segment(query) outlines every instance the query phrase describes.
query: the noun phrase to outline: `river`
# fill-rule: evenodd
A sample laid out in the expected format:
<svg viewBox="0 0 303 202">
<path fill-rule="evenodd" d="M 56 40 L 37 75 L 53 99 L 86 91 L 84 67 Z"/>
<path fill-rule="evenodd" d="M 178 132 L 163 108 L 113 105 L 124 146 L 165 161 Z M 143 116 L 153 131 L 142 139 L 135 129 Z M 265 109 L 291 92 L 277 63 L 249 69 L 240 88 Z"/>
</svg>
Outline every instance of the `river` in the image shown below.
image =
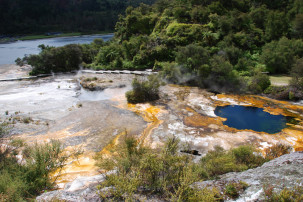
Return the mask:
<svg viewBox="0 0 303 202">
<path fill-rule="evenodd" d="M 0 44 L 0 65 L 7 64 L 14 64 L 15 59 L 19 57 L 21 58 L 22 57 L 26 54 L 35 54 L 39 53 L 39 48 L 37 47 L 41 44 L 58 47 L 63 46 L 69 44 L 86 44 L 91 43 L 94 39 L 101 38 L 105 41 L 107 41 L 113 37 L 113 34 L 109 34 L 105 35 L 88 35 L 72 37 L 61 37 L 45 39 L 32 40 L 22 41 L 18 41 L 10 43 Z"/>
</svg>

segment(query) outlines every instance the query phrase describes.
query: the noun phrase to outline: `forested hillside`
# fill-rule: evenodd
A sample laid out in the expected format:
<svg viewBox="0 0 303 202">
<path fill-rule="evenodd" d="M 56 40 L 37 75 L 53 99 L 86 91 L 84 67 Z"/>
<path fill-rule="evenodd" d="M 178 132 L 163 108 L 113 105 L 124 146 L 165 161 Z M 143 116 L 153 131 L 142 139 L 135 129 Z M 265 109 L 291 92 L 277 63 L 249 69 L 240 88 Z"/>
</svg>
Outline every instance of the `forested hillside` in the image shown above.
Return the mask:
<svg viewBox="0 0 303 202">
<path fill-rule="evenodd" d="M 143 5 L 136 8 L 128 7 L 125 12 L 125 16 L 121 16 L 117 22 L 114 40 L 99 46 L 98 50 L 95 49 L 96 45 L 86 46 L 82 53 L 84 66 L 99 69 L 141 69 L 152 68 L 156 70 L 162 70 L 160 74 L 164 80 L 173 83 L 193 85 L 219 92 L 232 92 L 271 93 L 281 99 L 297 99 L 303 96 L 303 40 L 303 0 L 232 0 L 228 1 L 222 0 L 158 0 L 153 6 Z M 267 73 L 272 74 L 293 74 L 293 79 L 291 83 L 291 88 L 269 88 L 270 82 Z M 34 67 L 45 66 L 42 58 L 40 62 L 30 62 Z M 88 52 L 90 60 L 86 60 Z"/>
<path fill-rule="evenodd" d="M 108 31 L 113 30 L 119 14 L 123 14 L 126 7 L 129 6 L 137 7 L 140 3 L 151 4 L 156 0 L 42 0 L 0 0 L 0 22 L 1 30 L 0 35 L 15 34 L 28 34 L 50 32 L 60 31 L 73 32 L 78 31 L 82 32 L 93 31 Z"/>
<path fill-rule="evenodd" d="M 284 1 L 280 0 L 273 1 L 259 0 L 232 0 L 228 1 L 222 0 L 159 0 L 152 6 L 141 6 L 137 8 L 127 8 L 125 17 L 120 19 L 116 26 L 116 41 L 102 48 L 96 57 L 94 65 L 101 68 L 133 68 L 137 69 L 152 68 L 162 70 L 162 76 L 168 81 L 174 83 L 184 83 L 209 88 L 216 91 L 248 91 L 258 93 L 262 92 L 268 87 L 270 83 L 265 72 L 272 74 L 289 74 L 296 69 L 300 69 L 298 59 L 303 57 L 303 0 L 297 0 Z"/>
</svg>

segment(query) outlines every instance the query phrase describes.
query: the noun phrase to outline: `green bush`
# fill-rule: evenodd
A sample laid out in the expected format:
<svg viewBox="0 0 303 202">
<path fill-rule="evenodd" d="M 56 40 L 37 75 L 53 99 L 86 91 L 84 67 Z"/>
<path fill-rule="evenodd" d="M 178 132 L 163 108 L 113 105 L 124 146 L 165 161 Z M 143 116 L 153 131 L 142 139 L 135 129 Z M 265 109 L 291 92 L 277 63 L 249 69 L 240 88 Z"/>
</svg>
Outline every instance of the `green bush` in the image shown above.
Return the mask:
<svg viewBox="0 0 303 202">
<path fill-rule="evenodd" d="M 263 187 L 265 195 L 265 200 L 269 202 L 287 202 L 285 201 L 296 202 L 303 201 L 303 187 L 301 186 L 297 186 L 290 188 L 285 188 L 279 192 L 275 192 L 273 191 L 274 187 L 270 185 L 270 186 Z"/>
<path fill-rule="evenodd" d="M 153 193 L 160 194 L 167 199 L 175 201 L 180 200 L 178 201 L 188 200 L 189 196 L 193 196 L 193 189 L 189 186 L 198 179 L 198 176 L 193 172 L 191 158 L 190 156 L 180 155 L 179 150 L 179 140 L 174 138 L 168 140 L 162 150 L 155 153 L 151 149 L 142 147 L 134 138 L 127 138 L 123 146 L 117 149 L 117 153 L 110 159 L 99 157 L 98 161 L 100 167 L 107 169 L 111 169 L 115 168 L 116 173 L 107 175 L 106 180 L 99 188 L 111 186 L 116 187 L 110 191 L 116 199 L 123 199 L 132 200 L 133 194 L 142 191 L 145 193 Z"/>
<path fill-rule="evenodd" d="M 80 45 L 71 44 L 61 47 L 51 47 L 40 45 L 41 51 L 38 55 L 30 55 L 23 58 L 22 60 L 33 67 L 32 72 L 31 70 L 30 75 L 47 74 L 54 72 L 69 72 L 74 70 L 78 70 L 80 65 L 82 61 L 82 53 Z"/>
<path fill-rule="evenodd" d="M 206 202 L 214 202 L 223 201 L 223 197 L 221 193 L 215 188 L 209 189 L 211 188 L 205 188 L 201 190 L 197 189 L 193 189 L 188 198 L 188 201 L 199 202 L 205 201 Z"/>
<path fill-rule="evenodd" d="M 256 74 L 251 78 L 251 82 L 250 82 L 248 87 L 251 92 L 256 93 L 261 93 L 265 91 L 271 84 L 270 80 L 268 75 L 260 72 Z"/>
<path fill-rule="evenodd" d="M 292 147 L 290 145 L 286 145 L 279 143 L 277 144 L 276 144 L 268 148 L 267 148 L 264 150 L 265 154 L 265 158 L 269 160 L 275 159 L 276 158 L 285 154 L 289 154 L 292 150 Z"/>
<path fill-rule="evenodd" d="M 293 66 L 291 70 L 291 74 L 292 78 L 290 82 L 291 87 L 297 92 L 299 91 L 303 92 L 303 57 L 301 58 L 296 60 L 296 61 Z"/>
<path fill-rule="evenodd" d="M 50 174 L 63 168 L 67 160 L 70 156 L 63 153 L 63 147 L 59 141 L 52 140 L 51 142 L 40 145 L 36 144 L 32 146 L 28 146 L 24 144 L 13 142 L 14 147 L 0 148 L 0 200 L 2 196 L 8 201 L 23 201 L 31 199 L 45 190 L 54 188 L 55 182 L 50 178 Z M 24 157 L 21 164 L 14 155 L 18 154 L 20 151 Z"/>
<path fill-rule="evenodd" d="M 5 123 L 0 123 L 0 138 L 1 138 L 6 134 L 7 130 L 7 124 Z"/>
<path fill-rule="evenodd" d="M 211 178 L 220 175 L 230 172 L 237 172 L 245 170 L 259 166 L 263 164 L 266 160 L 262 156 L 253 154 L 256 150 L 249 146 L 241 146 L 226 152 L 222 147 L 217 147 L 212 151 L 208 152 L 206 156 L 202 158 L 200 164 L 204 168 Z"/>
<path fill-rule="evenodd" d="M 18 57 L 15 61 L 16 65 L 21 66 L 25 65 L 25 61 L 22 59 Z"/>
<path fill-rule="evenodd" d="M 157 76 L 152 75 L 148 77 L 148 80 L 145 80 L 141 81 L 136 78 L 133 80 L 132 84 L 133 90 L 126 92 L 126 97 L 128 102 L 131 103 L 135 104 L 136 103 L 140 103 L 144 102 L 153 101 L 159 99 L 159 92 L 160 82 Z"/>
<path fill-rule="evenodd" d="M 227 184 L 225 188 L 224 194 L 233 199 L 235 199 L 239 197 L 241 191 L 242 193 L 248 186 L 249 185 L 244 182 L 241 181 L 237 183 L 236 182 Z"/>
<path fill-rule="evenodd" d="M 273 74 L 284 73 L 289 73 L 296 60 L 295 61 L 296 57 L 303 57 L 303 41 L 301 40 L 287 39 L 285 36 L 278 41 L 273 41 L 265 45 L 262 49 L 262 54 L 260 58 L 262 62 L 266 65 L 268 71 Z"/>
<path fill-rule="evenodd" d="M 203 47 L 198 45 L 193 44 L 189 44 L 191 45 L 188 45 L 179 49 L 176 55 L 176 62 L 180 65 L 184 65 L 184 67 L 188 69 L 191 72 L 197 72 L 199 68 L 205 64 L 208 64 L 210 59 L 208 51 Z"/>
<path fill-rule="evenodd" d="M 175 63 L 174 62 L 172 63 L 167 62 L 163 63 L 156 63 L 154 67 L 161 70 L 159 74 L 162 79 L 169 83 L 178 84 L 182 84 L 182 79 L 184 75 L 185 71 L 182 71 L 186 69 L 183 69 Z"/>
<path fill-rule="evenodd" d="M 214 91 L 221 92 L 236 91 L 240 91 L 244 89 L 242 85 L 241 90 L 239 87 L 241 84 L 241 80 L 239 74 L 233 67 L 229 61 L 223 56 L 219 55 L 218 55 L 211 57 L 210 64 L 210 71 L 209 75 L 203 82 L 206 87 Z"/>
<path fill-rule="evenodd" d="M 117 60 L 121 60 L 120 59 L 122 55 L 122 49 L 121 45 L 115 43 L 111 43 L 111 44 L 104 46 L 101 48 L 100 48 L 98 53 L 96 57 L 95 58 L 94 64 L 97 65 L 102 66 L 104 70 L 105 69 L 117 69 Z M 120 68 L 119 66 L 120 70 L 122 68 L 122 64 L 121 64 Z M 121 62 L 122 63 L 122 60 Z"/>
</svg>

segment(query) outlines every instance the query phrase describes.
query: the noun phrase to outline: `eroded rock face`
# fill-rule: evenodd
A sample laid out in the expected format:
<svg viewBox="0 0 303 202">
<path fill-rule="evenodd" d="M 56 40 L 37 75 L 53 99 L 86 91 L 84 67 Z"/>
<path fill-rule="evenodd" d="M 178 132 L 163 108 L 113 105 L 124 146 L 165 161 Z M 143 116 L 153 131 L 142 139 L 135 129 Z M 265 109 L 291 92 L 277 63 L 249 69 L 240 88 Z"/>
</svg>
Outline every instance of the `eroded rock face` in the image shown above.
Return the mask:
<svg viewBox="0 0 303 202">
<path fill-rule="evenodd" d="M 242 193 L 237 201 L 244 201 L 248 202 L 256 201 L 264 198 L 264 192 L 263 187 L 267 188 L 270 186 L 274 187 L 274 191 L 279 191 L 285 188 L 291 188 L 303 184 L 303 152 L 294 152 L 296 153 L 287 154 L 273 160 L 264 164 L 260 167 L 237 173 L 229 173 L 221 176 L 219 180 L 197 182 L 192 186 L 197 186 L 198 188 L 211 187 L 219 187 L 219 189 L 231 182 L 237 182 L 242 181 L 248 184 L 250 186 Z"/>
</svg>

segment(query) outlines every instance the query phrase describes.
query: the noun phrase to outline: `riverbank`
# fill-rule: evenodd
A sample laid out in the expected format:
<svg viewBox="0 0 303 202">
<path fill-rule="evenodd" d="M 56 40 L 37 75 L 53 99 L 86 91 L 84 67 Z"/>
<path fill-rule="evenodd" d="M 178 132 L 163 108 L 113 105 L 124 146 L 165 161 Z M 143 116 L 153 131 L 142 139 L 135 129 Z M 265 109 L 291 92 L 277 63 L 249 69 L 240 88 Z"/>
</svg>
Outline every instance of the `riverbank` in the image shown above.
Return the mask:
<svg viewBox="0 0 303 202">
<path fill-rule="evenodd" d="M 0 39 L 0 44 L 3 43 L 9 43 L 14 42 L 19 40 L 22 41 L 32 40 L 43 39 L 55 38 L 66 37 L 80 36 L 95 35 L 102 35 L 113 34 L 113 31 L 102 31 L 98 32 L 77 32 L 65 33 L 59 32 L 53 33 L 49 33 L 34 35 L 18 36 L 8 37 L 4 37 Z"/>
<path fill-rule="evenodd" d="M 92 42 L 96 39 L 103 39 L 105 42 L 109 40 L 113 37 L 113 34 L 99 34 L 95 35 L 86 35 L 66 37 L 59 37 L 44 39 L 29 40 L 21 41 L 17 41 L 10 43 L 0 43 L 0 65 L 5 64 L 15 64 L 15 60 L 19 57 L 19 58 L 23 58 L 25 55 L 38 54 L 39 54 L 40 50 L 38 47 L 39 45 L 44 44 L 45 46 L 58 47 L 64 46 L 70 44 L 88 44 Z"/>
</svg>

